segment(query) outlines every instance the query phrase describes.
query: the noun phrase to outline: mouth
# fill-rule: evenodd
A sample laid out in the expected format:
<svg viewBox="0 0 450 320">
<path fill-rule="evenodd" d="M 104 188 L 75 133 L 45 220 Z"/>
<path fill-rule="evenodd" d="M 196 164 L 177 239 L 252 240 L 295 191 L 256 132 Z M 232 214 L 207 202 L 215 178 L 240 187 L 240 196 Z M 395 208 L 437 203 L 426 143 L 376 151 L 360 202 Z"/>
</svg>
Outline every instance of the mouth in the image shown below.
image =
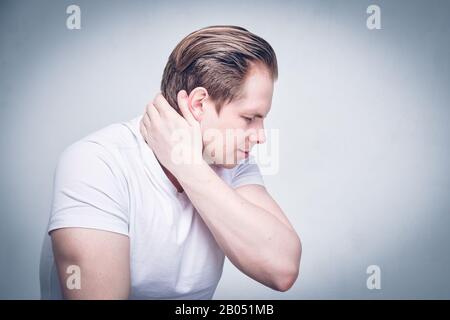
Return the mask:
<svg viewBox="0 0 450 320">
<path fill-rule="evenodd" d="M 247 151 L 246 151 L 239 149 L 240 152 L 244 154 L 245 158 L 248 158 L 249 157 L 249 153 L 251 152 Z"/>
</svg>

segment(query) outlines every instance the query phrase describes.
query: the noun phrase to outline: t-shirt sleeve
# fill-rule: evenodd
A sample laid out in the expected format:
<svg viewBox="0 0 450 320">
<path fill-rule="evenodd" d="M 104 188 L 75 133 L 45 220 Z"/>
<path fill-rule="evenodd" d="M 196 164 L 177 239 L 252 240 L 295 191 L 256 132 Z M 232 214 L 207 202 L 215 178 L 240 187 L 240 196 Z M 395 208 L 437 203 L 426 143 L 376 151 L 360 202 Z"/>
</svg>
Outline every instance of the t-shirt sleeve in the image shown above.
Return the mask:
<svg viewBox="0 0 450 320">
<path fill-rule="evenodd" d="M 264 181 L 259 168 L 253 157 L 251 157 L 238 164 L 233 170 L 231 182 L 231 187 L 236 188 L 240 186 L 252 184 L 256 184 L 264 186 Z"/>
<path fill-rule="evenodd" d="M 115 161 L 113 155 L 102 145 L 88 141 L 81 141 L 69 146 L 60 156 L 54 177 L 53 199 L 48 229 L 49 233 L 56 229 L 70 227 L 77 227 L 103 230 L 128 235 L 129 216 L 128 211 L 128 200 L 126 189 L 126 182 L 119 165 Z"/>
</svg>

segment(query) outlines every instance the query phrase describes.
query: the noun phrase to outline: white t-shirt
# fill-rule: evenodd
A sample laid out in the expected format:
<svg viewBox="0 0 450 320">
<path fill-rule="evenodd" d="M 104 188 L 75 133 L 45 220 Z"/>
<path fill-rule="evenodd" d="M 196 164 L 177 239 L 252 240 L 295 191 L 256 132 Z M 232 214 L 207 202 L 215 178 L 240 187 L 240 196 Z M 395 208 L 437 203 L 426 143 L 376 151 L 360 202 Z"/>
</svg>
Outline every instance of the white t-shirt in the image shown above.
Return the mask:
<svg viewBox="0 0 450 320">
<path fill-rule="evenodd" d="M 48 231 L 68 227 L 82 227 L 109 231 L 127 235 L 130 240 L 131 291 L 129 299 L 212 299 L 223 269 L 224 254 L 200 216 L 184 192 L 180 194 L 165 174 L 151 150 L 142 138 L 139 129 L 140 116 L 130 121 L 110 125 L 70 145 L 60 156 L 55 174 L 53 200 Z M 40 276 L 41 280 L 41 295 L 43 299 L 58 299 L 62 297 L 50 242 L 50 236 L 46 235 L 41 256 Z M 248 184 L 264 184 L 257 164 L 245 159 L 239 165 L 232 169 L 212 167 L 223 180 L 233 188 Z"/>
</svg>

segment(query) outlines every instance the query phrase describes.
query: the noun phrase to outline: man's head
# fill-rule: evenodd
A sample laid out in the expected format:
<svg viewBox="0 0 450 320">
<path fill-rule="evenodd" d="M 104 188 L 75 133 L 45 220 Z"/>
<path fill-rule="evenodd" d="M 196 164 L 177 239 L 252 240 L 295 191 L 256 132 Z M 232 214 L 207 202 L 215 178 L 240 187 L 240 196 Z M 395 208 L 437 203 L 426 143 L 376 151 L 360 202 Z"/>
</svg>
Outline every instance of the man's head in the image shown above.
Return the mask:
<svg viewBox="0 0 450 320">
<path fill-rule="evenodd" d="M 195 118 L 200 122 L 202 130 L 204 147 L 204 156 L 209 163 L 215 163 L 229 168 L 235 166 L 238 161 L 245 157 L 244 151 L 250 151 L 254 144 L 264 142 L 263 119 L 270 110 L 273 91 L 273 84 L 278 75 L 278 70 L 275 52 L 269 44 L 263 39 L 242 28 L 233 26 L 214 26 L 201 29 L 190 34 L 181 41 L 172 52 L 165 68 L 161 85 L 162 94 L 178 112 L 177 93 L 181 90 L 186 90 L 189 96 L 189 107 Z"/>
</svg>

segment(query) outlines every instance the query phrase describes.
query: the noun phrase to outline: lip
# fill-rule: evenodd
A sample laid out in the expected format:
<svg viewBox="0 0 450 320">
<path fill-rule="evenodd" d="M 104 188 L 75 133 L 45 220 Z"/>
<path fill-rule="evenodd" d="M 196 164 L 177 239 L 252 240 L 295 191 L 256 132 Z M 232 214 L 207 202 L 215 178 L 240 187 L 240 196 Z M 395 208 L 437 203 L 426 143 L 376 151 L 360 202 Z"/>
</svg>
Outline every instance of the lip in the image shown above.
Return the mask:
<svg viewBox="0 0 450 320">
<path fill-rule="evenodd" d="M 241 150 L 242 154 L 243 152 L 246 158 L 248 157 L 250 152 L 248 151 L 246 151 L 239 149 L 240 152 Z"/>
</svg>

